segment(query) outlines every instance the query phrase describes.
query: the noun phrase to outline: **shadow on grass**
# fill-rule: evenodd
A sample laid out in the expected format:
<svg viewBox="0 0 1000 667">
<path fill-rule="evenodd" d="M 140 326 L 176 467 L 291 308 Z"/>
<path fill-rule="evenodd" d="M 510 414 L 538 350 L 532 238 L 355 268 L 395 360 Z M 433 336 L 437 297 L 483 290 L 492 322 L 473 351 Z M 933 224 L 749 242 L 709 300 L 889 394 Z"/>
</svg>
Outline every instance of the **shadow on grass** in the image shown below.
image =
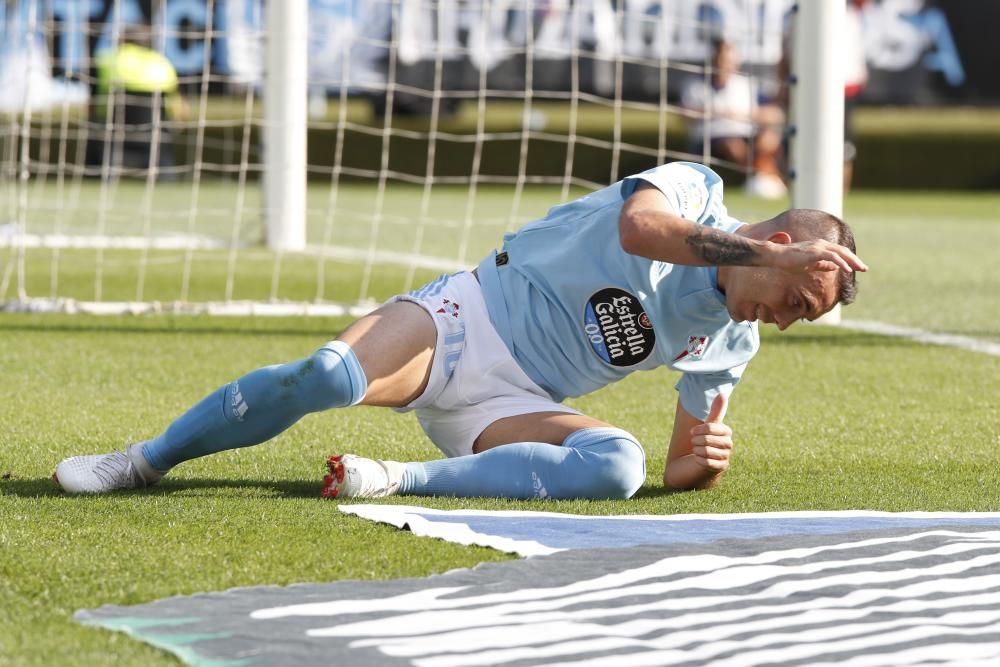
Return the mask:
<svg viewBox="0 0 1000 667">
<path fill-rule="evenodd" d="M 661 486 L 642 486 L 630 499 L 650 499 L 663 498 L 685 494 L 698 493 L 701 491 L 681 490 L 673 489 Z"/>
<path fill-rule="evenodd" d="M 176 495 L 193 496 L 219 496 L 219 491 L 245 491 L 251 495 L 274 496 L 289 498 L 320 498 L 322 483 L 319 479 L 314 481 L 294 480 L 237 480 L 196 478 L 164 480 L 161 484 L 142 490 L 113 492 L 117 496 L 133 495 L 166 496 Z M 6 495 L 29 498 L 54 497 L 66 495 L 51 478 L 9 479 L 0 480 L 0 496 Z"/>
<path fill-rule="evenodd" d="M 240 480 L 197 478 L 165 479 L 162 483 L 142 490 L 119 491 L 99 497 L 115 496 L 186 497 L 219 497 L 231 492 L 241 492 L 242 497 L 251 496 L 312 499 L 320 499 L 322 480 Z M 86 499 L 92 496 L 72 496 L 64 493 L 51 478 L 34 479 L 14 479 L 0 480 L 0 497 L 5 495 L 28 498 L 59 497 Z M 662 498 L 691 492 L 673 490 L 660 487 L 643 487 L 632 498 Z M 513 499 L 505 500 L 491 498 L 487 499 L 490 503 L 513 504 L 525 502 Z M 473 501 L 472 507 L 479 507 L 474 498 L 458 499 L 450 497 L 441 497 L 449 501 L 458 500 Z M 549 505 L 544 501 L 537 501 L 539 510 L 544 510 Z"/>
<path fill-rule="evenodd" d="M 51 496 L 59 496 L 62 492 L 51 478 L 32 479 L 9 479 L 5 477 L 0 483 L 0 496 L 7 495 L 32 498 Z"/>
</svg>

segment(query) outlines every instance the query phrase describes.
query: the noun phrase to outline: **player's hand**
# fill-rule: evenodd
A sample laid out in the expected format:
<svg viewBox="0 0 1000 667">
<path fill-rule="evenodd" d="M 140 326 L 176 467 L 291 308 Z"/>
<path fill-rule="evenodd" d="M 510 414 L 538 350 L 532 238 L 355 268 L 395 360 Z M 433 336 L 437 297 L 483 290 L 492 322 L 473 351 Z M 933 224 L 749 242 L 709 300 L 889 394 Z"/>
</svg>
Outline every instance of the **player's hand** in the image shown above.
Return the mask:
<svg viewBox="0 0 1000 667">
<path fill-rule="evenodd" d="M 780 244 L 773 248 L 772 265 L 783 270 L 798 273 L 804 273 L 814 271 L 867 271 L 867 265 L 847 247 L 821 239 L 796 243 Z"/>
<path fill-rule="evenodd" d="M 714 400 L 707 419 L 704 423 L 694 426 L 691 430 L 691 441 L 693 458 L 700 466 L 714 473 L 720 473 L 728 469 L 733 445 L 731 428 L 722 422 L 726 411 L 727 399 L 721 392 Z"/>
</svg>

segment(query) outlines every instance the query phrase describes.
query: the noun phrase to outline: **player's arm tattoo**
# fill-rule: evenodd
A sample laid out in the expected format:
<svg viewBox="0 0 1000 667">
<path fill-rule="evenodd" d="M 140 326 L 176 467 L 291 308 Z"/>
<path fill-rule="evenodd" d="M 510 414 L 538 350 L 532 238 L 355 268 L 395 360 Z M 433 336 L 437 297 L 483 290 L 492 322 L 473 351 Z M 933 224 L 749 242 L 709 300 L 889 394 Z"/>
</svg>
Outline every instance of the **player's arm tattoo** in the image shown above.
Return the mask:
<svg viewBox="0 0 1000 667">
<path fill-rule="evenodd" d="M 711 265 L 753 265 L 758 257 L 758 253 L 747 239 L 734 234 L 730 234 L 699 225 L 686 238 L 687 245 L 691 247 L 693 253 Z"/>
</svg>

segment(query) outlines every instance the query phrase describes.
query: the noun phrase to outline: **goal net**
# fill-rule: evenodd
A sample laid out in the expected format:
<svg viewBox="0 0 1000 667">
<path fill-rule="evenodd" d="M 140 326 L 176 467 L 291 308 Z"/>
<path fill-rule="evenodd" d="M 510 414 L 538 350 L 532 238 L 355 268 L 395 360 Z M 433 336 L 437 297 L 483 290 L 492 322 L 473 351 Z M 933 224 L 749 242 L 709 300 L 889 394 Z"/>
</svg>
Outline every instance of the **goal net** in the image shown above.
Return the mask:
<svg viewBox="0 0 1000 667">
<path fill-rule="evenodd" d="M 706 162 L 739 181 L 760 171 L 763 157 L 752 139 L 739 157 L 717 153 L 706 127 L 733 120 L 715 92 L 719 42 L 733 46 L 741 104 L 780 96 L 779 73 L 788 0 L 627 0 L 303 0 L 266 6 L 259 0 L 7 0 L 0 4 L 0 309 L 82 312 L 342 313 L 364 311 L 394 293 L 413 289 L 437 274 L 472 267 L 510 231 L 543 214 L 548 207 L 663 162 L 685 159 Z M 775 118 L 741 121 L 748 137 L 768 124 L 780 133 L 780 110 Z"/>
</svg>

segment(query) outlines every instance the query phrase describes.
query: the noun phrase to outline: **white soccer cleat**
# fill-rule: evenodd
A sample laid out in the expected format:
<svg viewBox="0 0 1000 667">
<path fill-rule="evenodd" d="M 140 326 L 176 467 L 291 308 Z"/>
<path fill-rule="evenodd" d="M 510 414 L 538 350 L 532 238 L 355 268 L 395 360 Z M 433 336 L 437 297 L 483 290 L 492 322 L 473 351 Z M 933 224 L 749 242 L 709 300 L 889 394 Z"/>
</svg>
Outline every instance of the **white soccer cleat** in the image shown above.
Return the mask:
<svg viewBox="0 0 1000 667">
<path fill-rule="evenodd" d="M 320 496 L 328 498 L 374 498 L 395 495 L 398 490 L 406 464 L 393 461 L 374 460 L 353 455 L 335 455 L 328 458 L 327 464 L 329 472 L 324 478 L 324 485 Z"/>
<path fill-rule="evenodd" d="M 158 482 L 162 475 L 155 472 L 144 460 L 134 463 L 135 456 L 142 457 L 141 444 L 133 444 L 124 451 L 113 452 L 109 454 L 78 456 L 65 459 L 57 467 L 51 478 L 67 492 L 77 494 L 90 494 L 105 493 L 118 490 L 144 488 Z"/>
</svg>

